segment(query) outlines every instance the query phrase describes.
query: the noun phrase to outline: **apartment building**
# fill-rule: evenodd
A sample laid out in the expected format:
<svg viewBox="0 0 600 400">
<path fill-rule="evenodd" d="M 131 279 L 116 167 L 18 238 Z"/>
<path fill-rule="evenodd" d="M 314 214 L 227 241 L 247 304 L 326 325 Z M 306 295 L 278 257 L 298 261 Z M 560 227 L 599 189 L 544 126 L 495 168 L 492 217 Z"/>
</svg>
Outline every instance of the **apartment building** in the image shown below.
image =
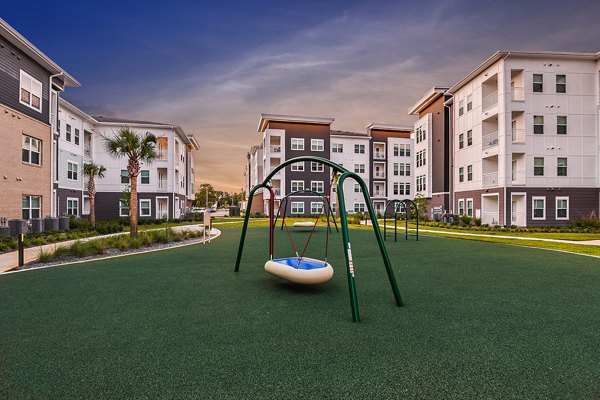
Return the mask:
<svg viewBox="0 0 600 400">
<path fill-rule="evenodd" d="M 370 124 L 365 133 L 331 130 L 332 118 L 321 118 L 265 114 L 261 114 L 258 130 L 263 136 L 261 145 L 252 148 L 248 155 L 248 163 L 246 171 L 250 171 L 248 182 L 248 191 L 284 161 L 298 156 L 310 155 L 329 159 L 360 175 L 369 188 L 375 210 L 383 214 L 388 199 L 411 198 L 412 177 L 411 172 L 412 159 L 411 155 L 412 141 L 410 137 L 411 127 L 387 124 Z M 301 162 L 287 167 L 275 175 L 272 180 L 275 195 L 279 198 L 294 192 L 300 192 L 291 199 L 287 212 L 292 215 L 305 215 L 318 214 L 322 205 L 322 197 L 312 192 L 327 194 L 332 179 L 331 169 L 316 163 Z M 365 212 L 367 208 L 361 189 L 353 180 L 346 180 L 344 188 L 345 201 L 348 212 Z M 265 212 L 268 208 L 269 192 L 256 193 L 253 203 L 253 212 Z M 337 208 L 337 198 L 332 188 L 331 195 L 333 210 Z"/>
<path fill-rule="evenodd" d="M 94 162 L 104 166 L 107 170 L 103 179 L 96 179 L 96 215 L 98 219 L 114 219 L 128 216 L 129 210 L 123 199 L 124 194 L 130 187 L 126 158 L 116 159 L 107 153 L 105 142 L 122 128 L 128 127 L 141 135 L 152 132 L 157 138 L 157 159 L 149 164 L 143 164 L 138 179 L 138 207 L 141 218 L 179 218 L 191 207 L 195 197 L 194 151 L 198 150 L 199 146 L 194 136 L 184 133 L 181 127 L 169 124 L 89 115 L 62 99 L 59 105 L 59 130 L 60 134 L 57 169 L 57 201 L 60 215 L 89 215 L 89 198 L 87 192 L 87 182 L 83 174 L 83 163 Z"/>
<path fill-rule="evenodd" d="M 451 210 L 451 158 L 452 154 L 451 147 L 451 108 L 445 103 L 452 98 L 448 93 L 448 87 L 433 87 L 418 101 L 408 111 L 409 115 L 416 115 L 419 119 L 415 122 L 412 136 L 414 144 L 414 178 L 416 195 L 429 200 L 427 214 L 430 218 L 435 218 Z"/>
<path fill-rule="evenodd" d="M 455 212 L 481 218 L 483 223 L 490 224 L 528 226 L 567 225 L 578 218 L 594 214 L 598 217 L 599 203 L 600 172 L 599 157 L 600 53 L 501 52 L 497 52 L 449 90 L 453 97 L 453 192 L 452 206 Z"/>
<path fill-rule="evenodd" d="M 74 87 L 81 84 L 4 21 L 0 19 L 0 146 L 3 150 L 0 155 L 0 190 L 2 197 L 0 204 L 0 217 L 10 219 L 30 219 L 56 215 L 56 205 L 53 199 L 56 153 L 57 149 L 55 143 L 57 133 L 56 126 L 57 106 L 59 94 L 68 86 Z"/>
</svg>

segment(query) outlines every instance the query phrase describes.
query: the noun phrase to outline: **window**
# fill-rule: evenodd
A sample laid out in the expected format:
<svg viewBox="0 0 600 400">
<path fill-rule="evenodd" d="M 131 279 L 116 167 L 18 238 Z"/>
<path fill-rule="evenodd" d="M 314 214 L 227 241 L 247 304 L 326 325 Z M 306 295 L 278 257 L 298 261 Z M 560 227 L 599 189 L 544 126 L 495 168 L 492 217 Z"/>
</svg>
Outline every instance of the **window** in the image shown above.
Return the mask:
<svg viewBox="0 0 600 400">
<path fill-rule="evenodd" d="M 294 192 L 304 190 L 304 181 L 300 180 L 292 180 L 291 183 L 291 191 Z"/>
<path fill-rule="evenodd" d="M 129 215 L 129 206 L 126 200 L 119 200 L 119 216 L 122 217 L 128 217 Z"/>
<path fill-rule="evenodd" d="M 544 158 L 542 157 L 534 157 L 534 176 L 544 176 Z"/>
<path fill-rule="evenodd" d="M 320 163 L 316 162 L 311 162 L 311 172 L 323 172 L 324 170 L 324 165 Z"/>
<path fill-rule="evenodd" d="M 473 200 L 471 199 L 467 199 L 466 203 L 467 207 L 467 209 L 466 211 L 468 216 L 472 217 L 473 215 Z"/>
<path fill-rule="evenodd" d="M 42 84 L 37 80 L 25 72 L 21 70 L 20 73 L 20 103 L 25 105 L 37 111 L 42 112 Z"/>
<path fill-rule="evenodd" d="M 357 173 L 365 173 L 365 164 L 355 164 L 354 167 L 354 172 Z"/>
<path fill-rule="evenodd" d="M 544 117 L 542 116 L 534 116 L 534 134 L 543 134 L 544 132 Z"/>
<path fill-rule="evenodd" d="M 150 184 L 150 174 L 149 170 L 142 170 L 140 174 L 141 176 L 141 184 Z"/>
<path fill-rule="evenodd" d="M 299 162 L 291 164 L 291 171 L 304 171 L 304 162 Z"/>
<path fill-rule="evenodd" d="M 141 199 L 139 202 L 140 206 L 139 215 L 143 217 L 147 217 L 151 216 L 151 200 L 149 199 Z"/>
<path fill-rule="evenodd" d="M 127 170 L 121 170 L 121 183 L 124 184 L 129 184 L 129 175 Z"/>
<path fill-rule="evenodd" d="M 360 185 L 359 184 L 355 184 L 354 187 L 354 192 L 357 193 L 362 193 L 362 189 Z"/>
<path fill-rule="evenodd" d="M 567 197 L 556 197 L 556 219 L 559 220 L 568 220 L 569 218 L 568 206 L 569 198 Z"/>
<path fill-rule="evenodd" d="M 394 176 L 398 176 L 399 174 L 399 165 L 398 163 L 394 163 L 393 166 L 393 174 Z"/>
<path fill-rule="evenodd" d="M 410 183 L 405 183 L 405 193 L 406 195 L 410 195 Z"/>
<path fill-rule="evenodd" d="M 365 203 L 354 203 L 354 212 L 365 212 Z"/>
<path fill-rule="evenodd" d="M 468 181 L 472 181 L 473 179 L 473 167 L 472 165 L 468 165 L 467 168 L 467 179 Z"/>
<path fill-rule="evenodd" d="M 410 164 L 405 164 L 405 174 L 406 176 L 410 176 L 411 175 L 411 171 Z"/>
<path fill-rule="evenodd" d="M 464 167 L 460 167 L 459 170 L 459 182 L 464 182 Z"/>
<path fill-rule="evenodd" d="M 567 176 L 567 158 L 557 158 L 557 176 Z"/>
<path fill-rule="evenodd" d="M 459 215 L 464 215 L 465 211 L 464 204 L 464 200 L 462 199 L 461 198 L 458 202 L 458 211 Z"/>
<path fill-rule="evenodd" d="M 471 110 L 472 110 L 472 94 L 467 96 L 467 112 Z"/>
<path fill-rule="evenodd" d="M 472 131 L 473 130 L 468 130 L 467 133 L 467 145 L 470 146 L 473 144 Z"/>
<path fill-rule="evenodd" d="M 543 75 L 541 74 L 533 74 L 533 92 L 543 92 Z"/>
<path fill-rule="evenodd" d="M 291 213 L 294 214 L 304 214 L 304 203 L 302 202 L 292 202 L 291 209 Z"/>
<path fill-rule="evenodd" d="M 22 196 L 22 219 L 28 220 L 34 218 L 41 218 L 41 196 Z"/>
<path fill-rule="evenodd" d="M 543 220 L 545 219 L 545 204 L 546 198 L 544 197 L 532 197 L 532 206 L 533 210 L 532 215 L 532 219 Z"/>
<path fill-rule="evenodd" d="M 567 116 L 557 116 L 557 134 L 567 134 Z"/>
<path fill-rule="evenodd" d="M 405 154 L 406 156 L 410 156 L 411 154 L 411 148 L 410 144 L 406 144 L 405 147 Z"/>
<path fill-rule="evenodd" d="M 324 140 L 322 139 L 311 139 L 311 151 L 324 151 Z"/>
<path fill-rule="evenodd" d="M 416 188 L 417 192 L 424 191 L 426 191 L 426 176 L 424 175 L 420 175 L 422 176 L 417 176 L 416 181 Z"/>
<path fill-rule="evenodd" d="M 393 183 L 393 195 L 398 195 L 399 193 L 399 183 Z"/>
<path fill-rule="evenodd" d="M 70 124 L 66 124 L 66 140 L 69 142 L 73 141 L 72 140 L 72 128 Z"/>
<path fill-rule="evenodd" d="M 399 165 L 399 174 L 400 176 L 404 176 L 405 174 L 405 168 L 406 164 L 402 163 L 400 164 Z"/>
<path fill-rule="evenodd" d="M 74 143 L 75 145 L 79 145 L 80 141 L 80 133 L 79 129 L 75 128 L 74 133 Z"/>
<path fill-rule="evenodd" d="M 78 164 L 68 161 L 67 175 L 67 179 L 72 180 L 78 180 Z"/>
<path fill-rule="evenodd" d="M 423 150 L 416 153 L 416 166 L 418 167 L 425 166 L 426 164 L 426 149 Z"/>
<path fill-rule="evenodd" d="M 399 145 L 394 145 L 393 148 L 393 156 L 398 156 L 400 155 L 399 150 Z M 402 155 L 404 155 L 403 153 Z"/>
<path fill-rule="evenodd" d="M 311 190 L 316 192 L 321 193 L 324 191 L 324 185 L 323 181 L 311 181 Z"/>
<path fill-rule="evenodd" d="M 304 139 L 300 138 L 292 138 L 291 141 L 291 150 L 304 150 Z"/>
<path fill-rule="evenodd" d="M 333 143 L 332 146 L 332 153 L 343 153 L 343 144 Z"/>
<path fill-rule="evenodd" d="M 22 161 L 26 163 L 37 165 L 41 165 L 41 141 L 32 137 L 23 135 L 22 150 Z"/>
<path fill-rule="evenodd" d="M 460 134 L 459 135 L 459 149 L 462 149 L 464 146 L 464 134 L 462 133 Z"/>
<path fill-rule="evenodd" d="M 354 153 L 357 154 L 364 154 L 365 152 L 365 145 L 361 144 L 355 144 L 354 147 Z"/>
<path fill-rule="evenodd" d="M 459 103 L 459 116 L 462 116 L 464 113 L 464 100 L 460 100 Z"/>
<path fill-rule="evenodd" d="M 323 202 L 311 202 L 311 214 L 319 214 L 321 211 L 323 207 Z"/>
<path fill-rule="evenodd" d="M 566 75 L 556 75 L 556 93 L 566 93 Z"/>
<path fill-rule="evenodd" d="M 79 214 L 78 209 L 79 211 L 79 200 L 76 198 L 67 198 L 67 215 L 78 216 Z"/>
</svg>

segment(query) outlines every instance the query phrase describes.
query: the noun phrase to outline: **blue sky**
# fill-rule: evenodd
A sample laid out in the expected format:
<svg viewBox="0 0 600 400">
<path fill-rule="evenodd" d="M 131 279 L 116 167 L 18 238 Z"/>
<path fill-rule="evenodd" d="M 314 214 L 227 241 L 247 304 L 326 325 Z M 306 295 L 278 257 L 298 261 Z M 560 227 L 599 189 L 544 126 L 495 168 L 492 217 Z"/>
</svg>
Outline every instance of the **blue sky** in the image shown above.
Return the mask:
<svg viewBox="0 0 600 400">
<path fill-rule="evenodd" d="M 335 117 L 334 129 L 361 131 L 371 122 L 413 123 L 406 110 L 433 85 L 452 85 L 497 50 L 600 52 L 600 2 L 594 1 L 359 1 L 126 1 L 28 1 L 0 0 L 1 17 L 80 81 L 83 87 L 69 89 L 63 96 L 86 112 L 174 123 L 195 134 L 202 148 L 197 161 L 197 182 L 209 182 L 224 190 L 239 190 L 243 185 L 243 169 L 247 148 L 261 141 L 256 129 L 260 113 L 271 113 Z"/>
</svg>

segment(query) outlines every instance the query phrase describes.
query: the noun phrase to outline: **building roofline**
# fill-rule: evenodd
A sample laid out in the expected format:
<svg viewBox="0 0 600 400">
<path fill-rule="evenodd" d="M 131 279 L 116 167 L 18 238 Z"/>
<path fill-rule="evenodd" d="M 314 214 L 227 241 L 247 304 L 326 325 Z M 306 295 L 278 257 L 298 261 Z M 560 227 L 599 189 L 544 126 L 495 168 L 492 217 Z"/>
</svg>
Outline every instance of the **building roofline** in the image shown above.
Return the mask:
<svg viewBox="0 0 600 400">
<path fill-rule="evenodd" d="M 378 130 L 399 131 L 411 131 L 413 130 L 413 126 L 403 125 L 398 124 L 378 123 L 371 123 L 366 127 L 368 131 L 373 130 Z"/>
<path fill-rule="evenodd" d="M 261 113 L 257 131 L 260 132 L 264 132 L 268 123 L 271 122 L 284 122 L 299 123 L 310 124 L 331 125 L 335 119 L 333 118 L 315 117 L 295 116 L 289 115 L 267 114 Z"/>
<path fill-rule="evenodd" d="M 449 87 L 443 86 L 435 86 L 428 91 L 427 91 L 425 95 L 417 102 L 413 106 L 408 109 L 408 115 L 417 115 L 424 109 L 430 105 L 447 91 L 449 90 Z"/>
<path fill-rule="evenodd" d="M 194 149 L 192 150 L 199 150 L 200 148 L 200 146 L 197 140 L 193 134 L 188 134 L 186 135 L 189 141 L 189 145 Z"/>
<path fill-rule="evenodd" d="M 502 58 L 506 58 L 510 56 L 514 56 L 524 58 L 541 58 L 550 57 L 557 58 L 591 60 L 592 61 L 600 59 L 600 52 L 594 53 L 570 52 L 557 52 L 545 51 L 535 52 L 513 51 L 497 51 L 457 83 L 449 89 L 450 94 L 454 94 L 458 90 L 486 69 Z"/>
<path fill-rule="evenodd" d="M 0 34 L 3 36 L 19 49 L 32 58 L 54 75 L 57 74 L 61 74 L 65 77 L 64 81 L 66 86 L 77 87 L 82 85 L 78 81 L 52 60 L 41 51 L 5 21 L 0 17 Z"/>
</svg>

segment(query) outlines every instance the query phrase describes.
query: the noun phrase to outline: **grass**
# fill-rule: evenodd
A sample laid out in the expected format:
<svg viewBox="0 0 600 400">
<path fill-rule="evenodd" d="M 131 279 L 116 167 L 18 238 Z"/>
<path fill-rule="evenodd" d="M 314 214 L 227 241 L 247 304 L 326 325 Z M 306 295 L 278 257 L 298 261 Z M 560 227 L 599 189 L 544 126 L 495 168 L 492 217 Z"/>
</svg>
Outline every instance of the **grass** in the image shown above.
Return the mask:
<svg viewBox="0 0 600 400">
<path fill-rule="evenodd" d="M 284 282 L 262 272 L 268 249 L 266 228 L 250 228 L 240 273 L 232 273 L 240 229 L 222 226 L 223 235 L 213 243 L 130 257 L 0 276 L 0 398 L 222 398 L 237 399 L 332 398 L 487 399 L 526 398 L 597 399 L 600 395 L 599 361 L 600 357 L 600 270 L 597 259 L 520 247 L 426 236 L 418 241 L 387 242 L 406 307 L 396 307 L 371 231 L 360 229 L 350 230 L 352 242 L 362 323 L 352 323 L 339 233 L 331 236 L 329 260 L 336 270 L 333 281 L 317 287 L 302 287 Z M 319 228 L 310 245 L 310 256 L 324 258 L 323 230 Z M 276 257 L 293 254 L 284 232 L 278 231 Z M 294 232 L 298 247 L 303 245 L 308 234 Z"/>
</svg>

